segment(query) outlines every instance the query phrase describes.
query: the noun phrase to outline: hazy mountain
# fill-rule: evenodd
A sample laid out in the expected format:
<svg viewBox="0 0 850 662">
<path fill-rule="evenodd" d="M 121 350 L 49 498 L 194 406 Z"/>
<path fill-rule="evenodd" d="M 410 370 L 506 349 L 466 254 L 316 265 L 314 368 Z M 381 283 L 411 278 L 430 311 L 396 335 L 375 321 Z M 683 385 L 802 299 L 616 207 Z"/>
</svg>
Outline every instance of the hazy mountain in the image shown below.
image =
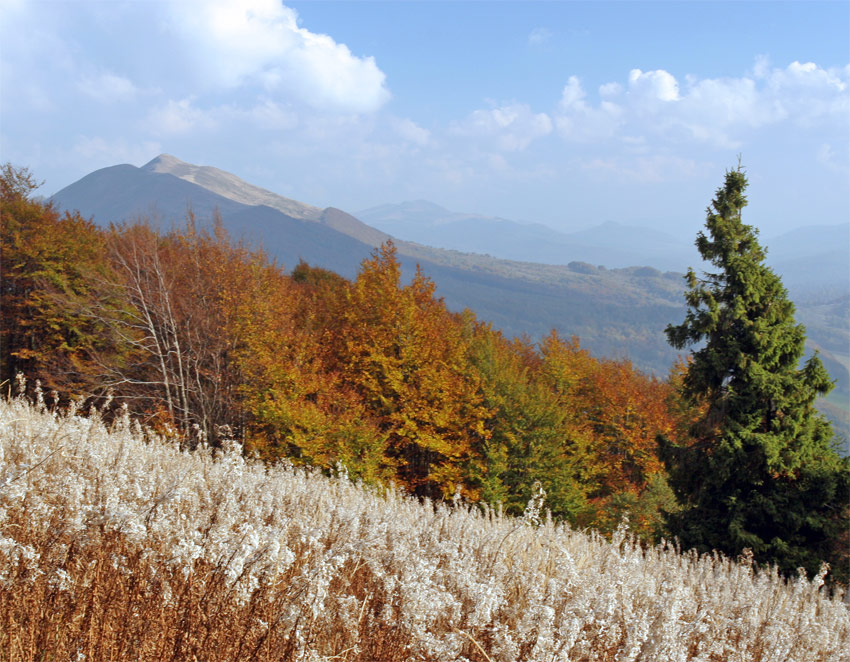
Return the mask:
<svg viewBox="0 0 850 662">
<path fill-rule="evenodd" d="M 396 242 L 405 275 L 410 277 L 418 264 L 437 284 L 439 293 L 453 310 L 471 309 L 509 335 L 526 334 L 535 339 L 555 328 L 564 336 L 579 335 L 586 346 L 600 355 L 631 356 L 640 367 L 665 374 L 675 355 L 663 339 L 663 326 L 682 317 L 681 278 L 652 269 L 608 270 L 576 261 L 564 267 L 503 260 L 400 241 Z M 335 208 L 320 209 L 256 188 L 219 169 L 195 166 L 164 154 L 141 168 L 125 165 L 97 170 L 54 195 L 51 200 L 64 209 L 74 209 L 102 224 L 155 214 L 163 225 L 180 224 L 190 206 L 199 222 L 208 222 L 218 210 L 227 229 L 234 235 L 262 245 L 269 254 L 290 269 L 300 258 L 352 278 L 360 264 L 388 235 Z M 282 208 L 300 216 L 288 216 Z"/>
<path fill-rule="evenodd" d="M 486 254 L 505 259 L 563 265 L 576 260 L 612 268 L 649 265 L 664 270 L 684 270 L 696 257 L 695 249 L 667 234 L 648 228 L 623 225 L 611 222 L 584 231 L 564 233 L 538 223 L 524 223 L 496 217 L 453 212 L 426 200 L 389 204 L 357 212 L 358 218 L 400 239 L 453 250 Z"/>
<path fill-rule="evenodd" d="M 782 277 L 793 298 L 798 301 L 825 302 L 850 293 L 850 222 L 836 225 L 822 225 L 796 229 L 764 240 L 768 250 L 767 261 Z"/>
<path fill-rule="evenodd" d="M 663 232 L 649 228 L 609 222 L 581 231 L 563 233 L 541 224 L 517 222 L 501 218 L 453 212 L 428 201 L 420 200 L 396 204 L 386 204 L 356 213 L 358 218 L 400 239 L 458 251 L 488 254 L 498 258 L 552 264 L 566 264 L 577 261 L 613 268 L 649 265 L 662 270 L 685 271 L 689 266 L 699 270 L 702 266 L 692 241 L 683 241 Z M 768 247 L 768 263 L 776 269 L 792 292 L 807 299 L 833 298 L 850 290 L 850 223 L 806 227 L 762 240 Z"/>
<path fill-rule="evenodd" d="M 155 216 L 161 224 L 181 223 L 190 207 L 200 223 L 209 222 L 217 211 L 232 235 L 259 244 L 288 269 L 302 259 L 353 278 L 362 260 L 389 237 L 388 228 L 407 228 L 405 239 L 427 240 L 443 227 L 459 240 L 465 233 L 494 255 L 497 247 L 524 244 L 528 257 L 558 250 L 563 259 L 556 264 L 500 259 L 476 253 L 447 250 L 409 241 L 396 240 L 404 275 L 409 279 L 418 264 L 437 285 L 437 292 L 454 311 L 468 308 L 510 336 L 525 334 L 535 340 L 555 328 L 563 336 L 579 335 L 583 345 L 599 356 L 630 357 L 638 367 L 665 376 L 677 353 L 667 343 L 663 331 L 668 323 L 680 323 L 684 315 L 683 282 L 681 272 L 659 270 L 663 260 L 651 261 L 655 241 L 669 257 L 676 253 L 669 237 L 649 230 L 608 224 L 568 236 L 537 224 L 524 224 L 469 214 L 454 214 L 425 201 L 377 207 L 362 214 L 380 226 L 375 228 L 334 207 L 322 210 L 251 185 L 222 170 L 188 164 L 164 154 L 144 166 L 119 165 L 93 172 L 50 198 L 61 208 L 76 210 L 100 223 Z M 828 402 L 833 417 L 846 419 L 850 394 L 850 310 L 841 293 L 848 290 L 847 275 L 832 282 L 837 293 L 833 296 L 823 287 L 823 272 L 840 275 L 847 254 L 846 225 L 792 233 L 771 240 L 769 254 L 784 278 L 787 268 L 792 295 L 795 283 L 810 282 L 821 298 L 797 299 L 799 319 L 807 325 L 812 347 L 820 350 L 839 387 Z M 625 264 L 632 260 L 645 266 L 614 269 L 599 265 Z"/>
</svg>

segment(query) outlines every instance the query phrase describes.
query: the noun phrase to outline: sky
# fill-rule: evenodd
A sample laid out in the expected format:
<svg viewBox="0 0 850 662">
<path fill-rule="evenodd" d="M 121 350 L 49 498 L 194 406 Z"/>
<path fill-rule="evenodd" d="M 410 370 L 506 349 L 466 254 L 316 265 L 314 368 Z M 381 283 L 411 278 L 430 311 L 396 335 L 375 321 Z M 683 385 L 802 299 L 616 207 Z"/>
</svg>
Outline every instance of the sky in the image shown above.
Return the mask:
<svg viewBox="0 0 850 662">
<path fill-rule="evenodd" d="M 66 1 L 0 0 L 0 161 L 31 168 L 48 196 L 96 169 L 124 163 L 140 166 L 164 152 L 195 164 L 217 166 L 255 184 L 303 202 L 354 212 L 382 204 L 423 198 L 453 210 L 542 223 L 567 232 L 609 222 L 649 226 L 682 237 L 693 237 L 705 221 L 705 210 L 726 171 L 741 160 L 751 182 L 745 219 L 768 237 L 802 226 L 850 221 L 850 2 L 286 2 L 274 0 L 202 0 Z"/>
</svg>

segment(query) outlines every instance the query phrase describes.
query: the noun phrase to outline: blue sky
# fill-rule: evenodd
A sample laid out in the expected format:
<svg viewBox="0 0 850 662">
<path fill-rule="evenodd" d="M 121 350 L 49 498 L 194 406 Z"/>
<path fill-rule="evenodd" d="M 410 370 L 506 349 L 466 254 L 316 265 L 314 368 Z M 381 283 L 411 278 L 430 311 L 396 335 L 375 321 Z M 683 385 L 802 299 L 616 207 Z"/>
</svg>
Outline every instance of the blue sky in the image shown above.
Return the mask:
<svg viewBox="0 0 850 662">
<path fill-rule="evenodd" d="M 214 165 L 274 191 L 319 206 L 335 206 L 352 212 L 383 203 L 423 198 L 456 210 L 541 222 L 569 231 L 608 221 L 648 225 L 689 238 L 703 225 L 705 207 L 740 152 L 751 179 L 748 219 L 768 237 L 798 226 L 847 222 L 850 213 L 850 2 L 775 2 L 297 2 L 282 4 L 274 0 L 172 0 L 109 2 L 0 0 L 0 160 L 31 167 L 49 195 L 93 170 L 120 163 L 143 164 L 163 151 L 193 163 Z"/>
</svg>

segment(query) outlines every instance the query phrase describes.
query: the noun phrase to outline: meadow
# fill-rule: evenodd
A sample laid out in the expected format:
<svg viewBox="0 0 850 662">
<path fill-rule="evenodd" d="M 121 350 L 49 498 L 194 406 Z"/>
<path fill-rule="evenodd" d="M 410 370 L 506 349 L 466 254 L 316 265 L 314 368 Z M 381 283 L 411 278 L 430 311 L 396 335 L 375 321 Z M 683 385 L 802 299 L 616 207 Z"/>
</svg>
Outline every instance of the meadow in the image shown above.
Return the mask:
<svg viewBox="0 0 850 662">
<path fill-rule="evenodd" d="M 751 560 L 683 553 L 670 543 L 648 548 L 620 529 L 609 539 L 553 522 L 545 513 L 545 495 L 539 492 L 522 517 L 509 517 L 484 505 L 416 500 L 392 489 L 367 488 L 350 480 L 342 470 L 332 477 L 282 462 L 271 466 L 247 457 L 235 442 L 214 450 L 201 442 L 191 449 L 142 429 L 125 414 L 108 425 L 95 413 L 87 416 L 20 399 L 0 400 L 0 661 L 42 660 L 115 661 L 180 660 L 211 662 L 218 660 L 547 662 L 552 661 L 850 661 L 850 610 L 840 590 L 828 591 L 820 577 L 784 580 L 773 570 L 756 568 Z"/>
</svg>

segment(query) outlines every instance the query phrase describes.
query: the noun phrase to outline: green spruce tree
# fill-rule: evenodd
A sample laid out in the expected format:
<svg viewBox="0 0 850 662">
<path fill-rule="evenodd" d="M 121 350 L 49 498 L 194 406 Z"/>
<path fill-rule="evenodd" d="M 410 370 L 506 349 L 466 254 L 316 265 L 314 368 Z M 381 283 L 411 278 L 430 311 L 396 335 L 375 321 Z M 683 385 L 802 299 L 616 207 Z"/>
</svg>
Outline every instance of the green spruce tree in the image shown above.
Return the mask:
<svg viewBox="0 0 850 662">
<path fill-rule="evenodd" d="M 802 364 L 806 329 L 794 320 L 795 310 L 779 277 L 764 264 L 765 251 L 758 243 L 756 229 L 741 222 L 747 179 L 740 166 L 729 172 L 707 211 L 706 233 L 700 231 L 696 243 L 699 253 L 717 269 L 700 279 L 691 268 L 688 273 L 687 314 L 683 324 L 667 326 L 668 341 L 677 348 L 704 343 L 693 354 L 683 381 L 684 396 L 702 412 L 691 431 L 693 444 L 679 447 L 661 439 L 661 452 L 682 511 L 668 515 L 668 526 L 684 546 L 706 552 L 716 549 L 734 556 L 749 548 L 759 563 L 776 563 L 785 574 L 802 567 L 816 573 L 822 561 L 831 561 L 834 576 L 847 580 L 846 543 L 850 495 L 848 463 L 834 451 L 832 426 L 814 409 L 815 398 L 831 391 L 832 383 L 817 354 Z"/>
</svg>

